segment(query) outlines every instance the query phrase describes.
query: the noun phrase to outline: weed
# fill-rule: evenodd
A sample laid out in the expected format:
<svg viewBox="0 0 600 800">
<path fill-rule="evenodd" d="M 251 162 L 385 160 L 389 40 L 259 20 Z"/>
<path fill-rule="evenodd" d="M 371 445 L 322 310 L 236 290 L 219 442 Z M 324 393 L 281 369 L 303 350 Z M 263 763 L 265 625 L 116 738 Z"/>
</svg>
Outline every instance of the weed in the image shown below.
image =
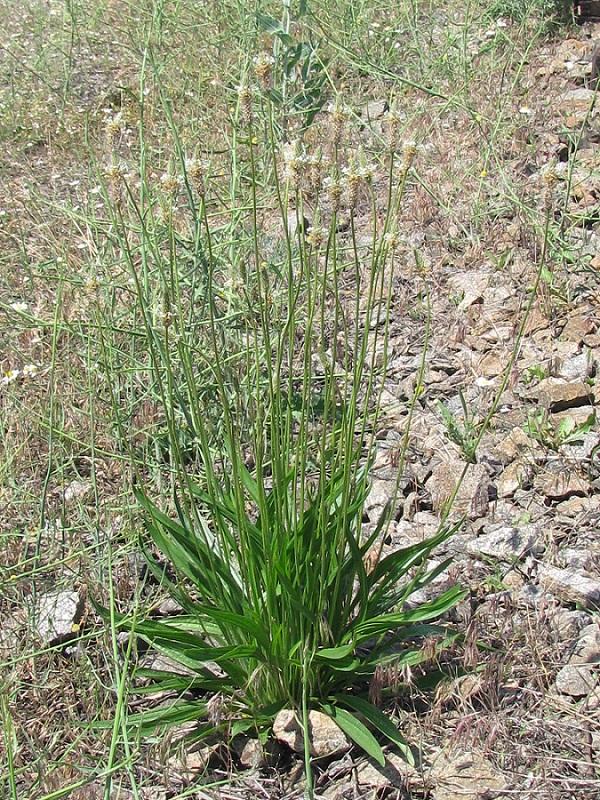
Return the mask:
<svg viewBox="0 0 600 800">
<path fill-rule="evenodd" d="M 399 212 L 417 148 L 407 143 L 396 174 L 394 149 L 389 152 L 388 212 L 380 223 L 372 212 L 371 254 L 363 265 L 355 231 L 358 202 L 374 207 L 373 180 L 375 170 L 362 149 L 348 149 L 344 141 L 345 109 L 339 102 L 329 112 L 334 140 L 329 177 L 308 178 L 305 167 L 313 162 L 302 141 L 278 144 L 272 95 L 266 90 L 266 140 L 258 138 L 262 126 L 250 86 L 243 80 L 239 90 L 239 124 L 248 145 L 235 166 L 246 175 L 239 200 L 228 209 L 230 224 L 211 224 L 212 202 L 207 192 L 188 195 L 186 215 L 198 227 L 194 245 L 204 255 L 203 302 L 191 305 L 175 223 L 176 199 L 192 181 L 183 158 L 181 178 L 172 165 L 158 190 L 167 204 L 153 222 L 156 188 L 146 185 L 138 198 L 126 184 L 122 203 L 114 204 L 107 181 L 103 187 L 112 222 L 111 236 L 125 254 L 136 292 L 152 384 L 164 417 L 174 495 L 171 513 L 164 499 L 154 500 L 144 472 L 137 465 L 137 495 L 150 539 L 139 542 L 152 573 L 183 611 L 167 620 L 113 613 L 118 628 L 127 628 L 186 669 L 186 673 L 138 670 L 152 689 L 177 693 L 176 702 L 129 718 L 144 733 L 195 719 L 192 738 L 247 732 L 264 740 L 278 711 L 289 707 L 300 715 L 304 731 L 308 792 L 312 793 L 307 712 L 314 707 L 331 716 L 351 739 L 383 765 L 384 754 L 370 728 L 392 741 L 411 759 L 411 748 L 388 718 L 363 696 L 378 667 L 393 661 L 408 669 L 424 661 L 423 638 L 436 639 L 436 651 L 450 644 L 456 634 L 434 621 L 457 603 L 464 593 L 457 585 L 408 610 L 409 597 L 430 583 L 448 563 L 428 569 L 428 556 L 454 530 L 445 526 L 434 537 L 383 557 L 382 543 L 389 520 L 389 508 L 372 531 L 363 532 L 362 523 L 387 362 L 391 292 L 396 265 L 392 225 Z M 274 271 L 258 210 L 274 201 L 264 191 L 263 169 L 271 173 L 283 239 L 282 262 Z M 304 197 L 314 192 L 314 219 L 308 237 L 303 225 L 289 226 L 290 212 L 301 219 Z M 342 275 L 352 275 L 360 289 L 353 300 L 340 293 Z M 225 291 L 230 281 L 236 284 L 235 314 Z M 168 570 L 154 558 L 154 547 L 168 560 Z M 343 210 L 349 219 L 347 235 L 338 222 Z M 218 716 L 209 696 L 221 696 Z M 329 218 L 328 229 L 318 230 L 319 218 Z M 160 249 L 165 224 L 168 250 Z M 173 116 L 163 95 L 167 120 Z"/>
<path fill-rule="evenodd" d="M 544 379 L 548 376 L 548 371 L 540 364 L 535 364 L 527 367 L 523 372 L 523 381 L 527 387 L 535 381 L 540 381 Z"/>
<path fill-rule="evenodd" d="M 578 423 L 570 416 L 564 417 L 555 427 L 547 411 L 544 409 L 537 412 L 531 410 L 525 424 L 525 430 L 530 436 L 549 449 L 558 451 L 562 445 L 570 444 L 571 445 L 581 443 L 584 436 L 592 430 L 596 421 L 595 413 L 591 413 L 584 422 Z"/>
<path fill-rule="evenodd" d="M 476 412 L 470 412 L 461 390 L 458 394 L 462 409 L 462 420 L 457 419 L 447 407 L 439 400 L 438 407 L 445 425 L 448 438 L 460 447 L 462 453 L 468 463 L 476 463 L 476 453 L 479 442 L 482 425 L 482 421 L 478 419 Z"/>
</svg>

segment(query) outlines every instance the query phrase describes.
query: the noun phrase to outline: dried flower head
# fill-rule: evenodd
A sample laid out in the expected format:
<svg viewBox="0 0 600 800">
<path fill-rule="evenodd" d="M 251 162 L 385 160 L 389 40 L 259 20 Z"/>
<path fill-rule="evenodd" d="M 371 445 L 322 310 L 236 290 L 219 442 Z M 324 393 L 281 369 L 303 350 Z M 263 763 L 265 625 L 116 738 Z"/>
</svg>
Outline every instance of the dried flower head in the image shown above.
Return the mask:
<svg viewBox="0 0 600 800">
<path fill-rule="evenodd" d="M 106 122 L 105 129 L 105 133 L 108 145 L 112 148 L 116 146 L 123 133 L 124 126 L 123 125 L 123 114 L 120 112 Z"/>
<path fill-rule="evenodd" d="M 312 154 L 308 154 L 304 156 L 308 184 L 310 188 L 315 195 L 319 193 L 323 180 L 325 171 L 327 167 L 327 163 L 320 145 Z"/>
<path fill-rule="evenodd" d="M 301 175 L 306 162 L 299 140 L 294 140 L 283 145 L 283 157 L 285 165 L 285 171 L 286 177 L 290 182 L 294 189 L 299 188 Z"/>
<path fill-rule="evenodd" d="M 205 191 L 205 178 L 208 166 L 207 162 L 199 158 L 195 155 L 192 159 L 186 159 L 185 164 L 185 169 L 192 186 L 200 197 L 204 197 Z"/>
<path fill-rule="evenodd" d="M 252 124 L 253 116 L 253 91 L 246 81 L 243 81 L 238 88 L 238 98 L 240 113 L 240 119 L 244 125 L 249 126 Z"/>
<path fill-rule="evenodd" d="M 333 127 L 332 142 L 335 149 L 339 146 L 341 140 L 345 122 L 349 119 L 350 115 L 349 109 L 344 105 L 341 95 L 337 95 L 335 104 L 331 105 L 328 109 L 332 122 Z"/>
<path fill-rule="evenodd" d="M 552 161 L 540 170 L 543 183 L 551 188 L 558 182 L 559 178 L 556 162 Z"/>
<path fill-rule="evenodd" d="M 544 207 L 546 212 L 549 211 L 552 206 L 552 199 L 553 189 L 559 178 L 556 163 L 552 161 L 541 170 L 542 183 L 543 182 L 545 188 L 544 195 Z"/>
<path fill-rule="evenodd" d="M 341 199 L 343 191 L 343 185 L 340 179 L 339 172 L 335 166 L 330 177 L 329 175 L 324 181 L 324 188 L 326 189 L 328 197 L 334 211 L 335 212 L 339 211 L 341 204 Z"/>
<path fill-rule="evenodd" d="M 386 233 L 383 238 L 384 244 L 389 250 L 394 250 L 398 247 L 400 243 L 400 239 L 397 230 L 391 230 Z"/>
<path fill-rule="evenodd" d="M 351 210 L 355 208 L 357 202 L 359 189 L 362 182 L 360 175 L 356 158 L 351 158 L 348 167 L 343 170 L 345 190 L 346 192 L 348 206 Z"/>
<path fill-rule="evenodd" d="M 253 59 L 254 69 L 258 79 L 264 91 L 269 91 L 272 86 L 272 80 L 273 68 L 276 60 L 268 54 L 263 52 L 258 55 Z"/>
<path fill-rule="evenodd" d="M 308 243 L 309 244 L 316 249 L 320 248 L 327 238 L 327 231 L 321 224 L 321 218 L 319 209 L 317 208 L 314 213 L 311 227 L 306 238 Z"/>
<path fill-rule="evenodd" d="M 388 151 L 392 153 L 396 152 L 398 145 L 398 138 L 402 120 L 399 115 L 394 101 L 384 119 L 385 125 Z"/>
<path fill-rule="evenodd" d="M 118 186 L 124 181 L 128 174 L 128 167 L 126 163 L 120 160 L 113 154 L 111 158 L 111 162 L 107 169 L 106 174 L 108 180 L 112 187 L 114 188 Z"/>
<path fill-rule="evenodd" d="M 181 185 L 181 178 L 175 174 L 170 164 L 168 171 L 161 176 L 161 182 L 163 190 L 172 200 L 177 193 Z"/>
<path fill-rule="evenodd" d="M 415 156 L 417 152 L 417 147 L 416 142 L 412 141 L 406 141 L 403 146 L 403 155 L 404 163 L 407 169 L 409 169 L 413 162 Z"/>
<path fill-rule="evenodd" d="M 371 185 L 373 181 L 375 173 L 374 166 L 368 163 L 364 151 L 360 148 L 357 155 L 349 159 L 348 167 L 343 170 L 345 185 L 348 201 L 348 205 L 350 209 L 355 208 L 358 196 L 359 187 L 363 184 Z"/>
</svg>

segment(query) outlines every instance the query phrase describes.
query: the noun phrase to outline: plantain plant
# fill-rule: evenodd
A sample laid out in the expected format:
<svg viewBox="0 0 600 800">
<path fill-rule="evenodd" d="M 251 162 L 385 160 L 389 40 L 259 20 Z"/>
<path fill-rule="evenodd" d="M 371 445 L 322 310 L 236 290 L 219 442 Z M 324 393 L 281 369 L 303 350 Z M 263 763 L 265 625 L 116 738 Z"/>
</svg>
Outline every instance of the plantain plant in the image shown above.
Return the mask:
<svg viewBox="0 0 600 800">
<path fill-rule="evenodd" d="M 255 96 L 244 81 L 240 87 L 228 222 L 223 222 L 222 202 L 215 224 L 207 166 L 183 158 L 183 147 L 173 126 L 178 163 L 162 181 L 173 207 L 176 193 L 185 196 L 191 233 L 187 241 L 176 228 L 173 209 L 159 206 L 149 185 L 137 197 L 127 184 L 117 205 L 105 191 L 112 213 L 111 238 L 129 263 L 145 336 L 149 378 L 166 419 L 172 472 L 172 496 L 153 497 L 143 469 L 139 468 L 136 495 L 146 523 L 141 545 L 151 572 L 179 605 L 181 612 L 167 619 L 112 614 L 120 628 L 132 631 L 183 669 L 136 671 L 148 683 L 135 691 L 166 691 L 169 702 L 128 719 L 146 733 L 194 719 L 193 737 L 249 733 L 265 739 L 280 709 L 296 710 L 304 731 L 308 795 L 312 793 L 308 720 L 310 709 L 320 709 L 366 752 L 383 764 L 380 736 L 394 743 L 411 760 L 411 748 L 393 722 L 368 698 L 369 684 L 383 665 L 395 665 L 406 674 L 454 640 L 455 634 L 437 620 L 464 596 L 457 585 L 418 605 L 407 602 L 448 566 L 448 561 L 428 568 L 429 553 L 453 532 L 449 527 L 409 548 L 388 552 L 382 547 L 390 517 L 389 506 L 374 527 L 364 529 L 363 518 L 387 369 L 391 306 L 398 239 L 394 227 L 416 151 L 413 143 L 397 148 L 397 115 L 388 120 L 388 149 L 375 169 L 360 150 L 343 154 L 345 116 L 339 100 L 331 112 L 334 145 L 327 157 L 306 152 L 301 142 L 279 148 L 269 92 L 262 98 L 266 124 L 254 126 Z M 260 224 L 260 210 L 273 202 L 283 223 L 274 243 Z M 386 217 L 379 220 L 373 184 L 376 169 L 385 169 Z M 360 201 L 369 211 L 370 247 L 358 243 L 356 205 Z M 309 181 L 314 212 L 311 227 L 288 225 L 291 214 L 301 220 Z M 184 256 L 196 248 L 202 276 L 186 274 Z M 181 448 L 181 426 L 194 444 L 194 458 Z M 259 187 L 273 187 L 270 197 L 259 197 Z M 338 224 L 343 207 L 350 221 Z M 261 82 L 268 80 L 263 59 Z M 325 166 L 329 176 L 314 173 Z"/>
</svg>

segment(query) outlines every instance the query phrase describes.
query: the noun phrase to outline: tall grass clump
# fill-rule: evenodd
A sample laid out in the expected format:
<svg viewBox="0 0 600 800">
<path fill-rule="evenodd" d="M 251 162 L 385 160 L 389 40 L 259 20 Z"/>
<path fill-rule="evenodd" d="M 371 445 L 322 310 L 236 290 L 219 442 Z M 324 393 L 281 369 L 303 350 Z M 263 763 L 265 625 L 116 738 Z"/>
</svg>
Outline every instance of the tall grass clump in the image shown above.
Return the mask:
<svg viewBox="0 0 600 800">
<path fill-rule="evenodd" d="M 282 143 L 269 88 L 272 58 L 255 59 L 257 89 L 249 77 L 241 82 L 226 155 L 191 146 L 180 138 L 165 96 L 161 103 L 175 146 L 159 187 L 148 178 L 143 121 L 140 128 L 140 172 L 126 174 L 114 147 L 103 183 L 108 219 L 98 246 L 108 260 L 128 268 L 137 306 L 136 360 L 146 362 L 138 384 L 159 410 L 165 434 L 159 450 L 170 479 L 157 482 L 131 450 L 136 497 L 144 514 L 146 534 L 140 542 L 151 573 L 179 605 L 178 614 L 160 620 L 140 611 L 115 617 L 119 626 L 135 633 L 183 669 L 138 671 L 148 684 L 139 691 L 167 691 L 168 704 L 129 718 L 145 732 L 195 720 L 194 737 L 244 732 L 264 739 L 280 709 L 295 710 L 304 733 L 308 788 L 311 793 L 309 712 L 315 708 L 332 717 L 351 739 L 383 764 L 383 754 L 373 730 L 412 755 L 400 731 L 367 696 L 370 684 L 391 664 L 399 675 L 432 658 L 454 635 L 436 620 L 462 597 L 456 586 L 421 604 L 406 602 L 447 567 L 447 562 L 428 569 L 430 551 L 451 534 L 447 527 L 416 545 L 390 552 L 383 547 L 392 504 L 371 527 L 362 526 L 387 368 L 398 236 L 397 221 L 417 150 L 413 143 L 399 144 L 399 119 L 392 106 L 379 154 L 347 146 L 350 115 L 340 97 L 315 121 L 307 137 Z M 115 414 L 121 425 L 118 396 L 114 396 Z M 105 325 L 106 348 L 110 350 L 110 326 Z"/>
</svg>

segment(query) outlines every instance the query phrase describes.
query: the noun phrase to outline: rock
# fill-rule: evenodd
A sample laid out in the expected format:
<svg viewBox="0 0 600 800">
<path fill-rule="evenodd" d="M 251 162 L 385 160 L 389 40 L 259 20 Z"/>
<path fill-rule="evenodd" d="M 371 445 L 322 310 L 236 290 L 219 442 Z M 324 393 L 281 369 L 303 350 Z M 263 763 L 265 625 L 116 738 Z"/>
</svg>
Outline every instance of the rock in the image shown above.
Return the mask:
<svg viewBox="0 0 600 800">
<path fill-rule="evenodd" d="M 455 293 L 465 296 L 468 294 L 475 294 L 480 298 L 489 285 L 491 276 L 491 272 L 481 271 L 468 271 L 466 272 L 456 272 L 448 276 L 448 283 L 449 289 Z"/>
<path fill-rule="evenodd" d="M 503 374 L 506 367 L 506 359 L 502 359 L 493 353 L 485 353 L 478 361 L 474 369 L 476 376 L 491 379 Z"/>
<path fill-rule="evenodd" d="M 597 680 L 591 667 L 582 666 L 567 665 L 561 669 L 557 675 L 555 683 L 556 689 L 561 693 L 576 698 L 587 696 L 596 686 Z"/>
<path fill-rule="evenodd" d="M 259 740 L 242 735 L 233 738 L 232 747 L 238 755 L 241 764 L 244 768 L 252 770 L 275 766 L 282 754 L 283 748 L 281 743 L 272 739 L 268 739 L 264 747 Z"/>
<path fill-rule="evenodd" d="M 396 481 L 392 480 L 387 480 L 379 478 L 374 478 L 371 483 L 371 488 L 364 505 L 364 510 L 368 513 L 375 512 L 375 516 L 379 516 L 377 512 L 381 513 L 387 504 L 393 500 L 396 489 Z"/>
<path fill-rule="evenodd" d="M 592 557 L 589 551 L 572 548 L 567 548 L 559 553 L 562 566 L 570 569 L 586 571 L 590 569 L 593 565 Z"/>
<path fill-rule="evenodd" d="M 350 760 L 347 756 L 329 765 L 326 771 L 330 784 L 320 796 L 325 800 L 346 800 L 351 797 L 376 797 L 387 795 L 386 790 L 402 788 L 416 791 L 423 783 L 423 778 L 415 768 L 410 766 L 396 753 L 392 751 L 386 754 L 386 762 L 383 767 L 369 758 L 362 758 L 356 763 Z"/>
<path fill-rule="evenodd" d="M 422 541 L 425 537 L 422 527 L 412 522 L 402 519 L 396 523 L 392 522 L 388 532 L 389 542 L 391 550 L 395 550 L 408 547 Z M 435 523 L 437 526 L 437 519 Z"/>
<path fill-rule="evenodd" d="M 523 586 L 519 592 L 519 601 L 527 608 L 536 609 L 541 607 L 545 609 L 556 604 L 556 600 L 552 594 L 542 591 L 539 586 L 528 583 Z"/>
<path fill-rule="evenodd" d="M 516 460 L 507 466 L 498 479 L 497 486 L 498 496 L 502 498 L 512 497 L 518 489 L 530 487 L 533 476 L 533 468 L 530 463 L 520 460 Z"/>
<path fill-rule="evenodd" d="M 561 516 L 564 518 L 572 518 L 589 511 L 591 505 L 590 500 L 594 498 L 578 496 L 574 496 L 557 504 L 556 509 L 556 513 L 557 517 Z"/>
<path fill-rule="evenodd" d="M 587 696 L 585 702 L 585 710 L 592 713 L 600 710 L 600 686 L 596 686 Z M 600 733 L 595 734 L 597 743 L 594 747 L 595 750 L 600 750 Z"/>
<path fill-rule="evenodd" d="M 582 629 L 588 625 L 591 619 L 590 615 L 585 612 L 577 610 L 571 611 L 560 609 L 554 616 L 553 621 L 556 631 L 561 641 L 571 641 L 579 636 Z"/>
<path fill-rule="evenodd" d="M 566 123 L 568 127 L 575 127 L 579 124 L 592 117 L 597 110 L 597 104 L 593 112 L 589 112 L 595 98 L 595 91 L 585 88 L 580 88 L 567 91 L 562 97 L 560 101 L 560 107 L 566 117 Z"/>
<path fill-rule="evenodd" d="M 512 429 L 509 434 L 504 436 L 498 441 L 496 446 L 504 461 L 507 464 L 518 458 L 524 461 L 524 454 L 527 454 L 527 460 L 533 460 L 537 455 L 541 455 L 542 451 L 540 445 L 529 437 L 523 428 L 519 426 Z M 519 412 L 521 416 L 523 412 Z"/>
<path fill-rule="evenodd" d="M 489 526 L 488 532 L 467 544 L 467 551 L 473 555 L 481 555 L 504 561 L 520 560 L 533 551 L 538 552 L 542 549 L 539 543 L 540 533 L 538 526 L 530 524 L 519 527 L 508 526 L 501 524 Z"/>
<path fill-rule="evenodd" d="M 551 500 L 564 500 L 573 496 L 585 496 L 591 493 L 592 489 L 591 484 L 578 475 L 574 472 L 566 468 L 557 472 L 547 471 L 537 477 L 534 482 L 534 486 L 535 490 Z"/>
<path fill-rule="evenodd" d="M 567 382 L 559 378 L 548 377 L 541 381 L 533 390 L 529 392 L 529 396 L 535 398 L 545 408 L 553 413 L 583 405 L 589 405 L 591 398 L 591 388 L 584 381 Z"/>
<path fill-rule="evenodd" d="M 45 645 L 51 646 L 69 638 L 73 633 L 83 613 L 85 602 L 76 592 L 63 591 L 45 594 L 40 597 L 35 613 L 32 615 L 35 632 Z"/>
<path fill-rule="evenodd" d="M 83 500 L 93 494 L 93 487 L 91 483 L 83 481 L 74 480 L 64 489 L 64 500 L 67 505 L 74 503 L 77 500 Z"/>
<path fill-rule="evenodd" d="M 350 749 L 351 743 L 333 720 L 322 712 L 311 710 L 309 716 L 310 752 L 313 757 L 325 757 L 344 752 Z M 277 714 L 273 724 L 273 734 L 280 741 L 287 745 L 295 752 L 301 753 L 304 749 L 303 732 L 298 716 L 294 711 L 284 709 Z"/>
<path fill-rule="evenodd" d="M 414 515 L 412 520 L 417 529 L 422 540 L 430 537 L 436 534 L 439 528 L 439 520 L 437 516 L 427 511 L 417 511 Z"/>
<path fill-rule="evenodd" d="M 595 420 L 594 408 L 589 405 L 583 405 L 578 407 L 555 413 L 551 415 L 550 420 L 554 429 L 558 436 L 573 436 L 573 441 L 581 442 L 586 433 L 576 430 L 582 426 L 591 426 Z"/>
<path fill-rule="evenodd" d="M 454 499 L 451 514 L 452 519 L 466 514 L 469 519 L 477 519 L 486 515 L 489 508 L 489 492 L 490 480 L 486 468 L 479 464 L 469 464 L 463 480 Z M 431 477 L 427 482 L 426 487 L 432 496 L 434 511 L 439 512 L 443 511 L 455 491 L 457 483 L 465 467 L 465 463 L 457 459 L 453 459 L 441 462 L 434 467 Z"/>
<path fill-rule="evenodd" d="M 600 444 L 600 433 L 594 430 L 587 433 L 583 433 L 580 440 L 576 443 L 567 444 L 562 446 L 560 452 L 565 454 L 570 459 L 580 463 L 591 459 L 596 449 Z"/>
<path fill-rule="evenodd" d="M 573 665 L 582 665 L 586 664 L 595 665 L 600 664 L 600 627 L 595 623 L 587 626 L 582 630 L 579 638 L 573 650 L 569 663 Z"/>
<path fill-rule="evenodd" d="M 388 102 L 385 98 L 381 100 L 374 100 L 367 102 L 364 108 L 359 112 L 362 117 L 364 113 L 369 121 L 380 119 L 385 115 L 389 108 Z"/>
<path fill-rule="evenodd" d="M 452 748 L 451 744 L 446 742 L 433 762 L 430 769 L 428 777 L 433 786 L 428 796 L 433 800 L 455 800 L 459 797 L 463 800 L 480 800 L 484 797 L 493 797 L 495 792 L 500 792 L 507 787 L 507 782 L 503 776 L 482 753 L 476 750 L 466 751 L 457 747 Z"/>
<path fill-rule="evenodd" d="M 306 216 L 304 216 L 300 219 L 295 210 L 292 210 L 287 212 L 287 228 L 290 239 L 294 240 L 298 235 L 302 236 L 307 233 L 311 225 L 310 219 Z"/>
<path fill-rule="evenodd" d="M 538 573 L 539 580 L 541 585 L 567 602 L 577 603 L 585 608 L 594 609 L 600 609 L 600 582 L 582 575 L 574 570 L 568 569 L 562 569 L 540 565 Z"/>
<path fill-rule="evenodd" d="M 597 327 L 591 315 L 583 314 L 577 314 L 569 317 L 561 334 L 561 338 L 580 343 L 581 343 L 585 337 L 595 332 Z"/>
<path fill-rule="evenodd" d="M 587 377 L 591 374 L 591 362 L 588 353 L 580 353 L 582 354 L 573 355 L 560 360 L 556 370 L 557 377 L 570 381 L 574 381 L 583 379 Z"/>
</svg>

